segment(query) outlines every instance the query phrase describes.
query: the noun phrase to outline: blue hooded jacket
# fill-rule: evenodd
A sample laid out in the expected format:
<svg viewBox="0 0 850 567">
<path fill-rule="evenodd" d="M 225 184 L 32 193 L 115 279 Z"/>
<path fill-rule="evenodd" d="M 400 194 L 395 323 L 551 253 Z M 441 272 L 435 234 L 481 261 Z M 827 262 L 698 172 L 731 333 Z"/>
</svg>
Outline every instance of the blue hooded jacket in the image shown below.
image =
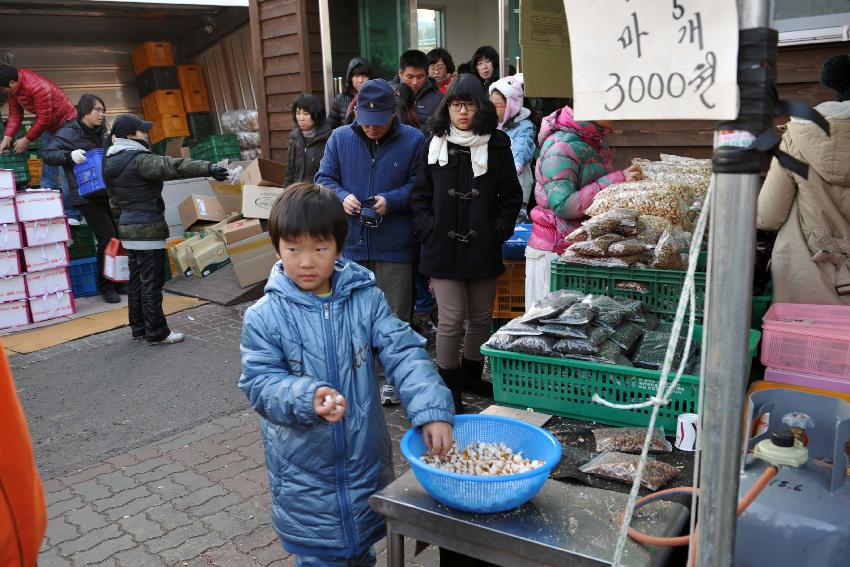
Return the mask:
<svg viewBox="0 0 850 567">
<path fill-rule="evenodd" d="M 419 130 L 402 124 L 396 116 L 392 130 L 377 143 L 368 139 L 357 123 L 335 129 L 327 143 L 315 182 L 336 192 L 342 201 L 352 192 L 362 204 L 368 197 L 383 195 L 387 202 L 387 213 L 377 228 L 363 228 L 358 217 L 349 217 L 349 229 L 344 251 L 345 258 L 359 262 L 367 260 L 400 263 L 413 263 L 418 244 L 414 238 L 409 203 L 410 194 L 419 166 L 419 154 L 425 137 Z"/>
<path fill-rule="evenodd" d="M 265 289 L 266 295 L 245 313 L 241 350 L 242 374 L 238 385 L 260 416 L 273 504 L 273 525 L 287 551 L 298 554 L 351 557 L 362 553 L 385 535 L 384 519 L 369 508 L 368 498 L 393 480 L 392 447 L 377 388 L 372 352 L 376 350 L 389 382 L 396 387 L 412 425 L 418 427 L 434 421 L 454 422 L 452 398 L 423 347 L 426 341 L 391 313 L 382 291 L 375 286 L 373 273 L 352 262 L 341 260 L 336 263 L 331 297 L 326 300 L 300 290 L 285 274 L 280 261 L 274 267 Z M 335 388 L 347 399 L 346 416 L 334 425 L 317 416 L 312 405 L 316 389 L 323 386 Z"/>
</svg>

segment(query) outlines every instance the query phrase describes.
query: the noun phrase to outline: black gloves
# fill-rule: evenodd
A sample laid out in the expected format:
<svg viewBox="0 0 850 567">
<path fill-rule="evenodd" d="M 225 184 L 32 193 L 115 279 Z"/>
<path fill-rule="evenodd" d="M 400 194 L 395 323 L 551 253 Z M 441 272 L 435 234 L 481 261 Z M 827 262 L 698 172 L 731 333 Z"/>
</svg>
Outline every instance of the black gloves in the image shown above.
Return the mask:
<svg viewBox="0 0 850 567">
<path fill-rule="evenodd" d="M 214 178 L 217 181 L 224 181 L 228 179 L 229 175 L 229 170 L 225 167 L 210 164 L 209 170 L 210 176 Z"/>
</svg>

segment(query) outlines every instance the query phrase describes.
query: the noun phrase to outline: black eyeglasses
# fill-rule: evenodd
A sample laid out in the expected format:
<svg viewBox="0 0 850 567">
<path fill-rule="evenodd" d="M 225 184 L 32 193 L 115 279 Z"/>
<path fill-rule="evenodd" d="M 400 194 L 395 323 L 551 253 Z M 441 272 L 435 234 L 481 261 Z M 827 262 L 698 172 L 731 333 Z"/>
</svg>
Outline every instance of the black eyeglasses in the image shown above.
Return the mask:
<svg viewBox="0 0 850 567">
<path fill-rule="evenodd" d="M 466 111 L 474 111 L 478 108 L 475 103 L 468 101 L 462 101 L 456 100 L 449 103 L 449 109 L 455 112 L 460 112 L 462 109 Z"/>
</svg>

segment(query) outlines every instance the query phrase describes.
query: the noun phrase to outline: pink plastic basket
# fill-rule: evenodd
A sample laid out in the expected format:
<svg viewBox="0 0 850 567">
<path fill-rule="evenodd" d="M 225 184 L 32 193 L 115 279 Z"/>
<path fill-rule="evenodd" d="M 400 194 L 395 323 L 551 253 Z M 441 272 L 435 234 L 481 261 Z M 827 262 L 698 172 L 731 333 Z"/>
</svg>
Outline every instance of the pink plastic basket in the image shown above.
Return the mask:
<svg viewBox="0 0 850 567">
<path fill-rule="evenodd" d="M 850 381 L 850 307 L 794 304 L 773 304 L 764 317 L 761 361 L 766 367 L 840 379 Z"/>
<path fill-rule="evenodd" d="M 819 389 L 850 394 L 850 379 L 845 380 L 794 372 L 783 370 L 768 368 L 765 372 L 764 380 L 808 388 Z"/>
</svg>

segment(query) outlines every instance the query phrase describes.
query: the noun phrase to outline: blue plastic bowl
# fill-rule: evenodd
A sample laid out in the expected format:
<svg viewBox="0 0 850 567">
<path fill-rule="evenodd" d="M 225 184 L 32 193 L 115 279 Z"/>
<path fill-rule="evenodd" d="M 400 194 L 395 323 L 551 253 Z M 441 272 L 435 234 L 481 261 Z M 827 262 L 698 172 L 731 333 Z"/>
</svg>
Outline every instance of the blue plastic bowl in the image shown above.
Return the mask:
<svg viewBox="0 0 850 567">
<path fill-rule="evenodd" d="M 554 436 L 541 428 L 516 419 L 487 415 L 460 415 L 455 418 L 454 439 L 461 449 L 472 443 L 505 443 L 515 452 L 521 451 L 525 458 L 544 461 L 545 465 L 535 470 L 515 475 L 497 476 L 474 476 L 443 471 L 422 462 L 420 458 L 426 451 L 424 440 L 419 430 L 411 429 L 405 433 L 400 444 L 402 454 L 410 463 L 417 479 L 429 495 L 446 506 L 463 511 L 477 513 L 490 513 L 501 512 L 521 506 L 533 498 L 543 486 L 551 470 L 560 462 L 563 447 Z"/>
</svg>

